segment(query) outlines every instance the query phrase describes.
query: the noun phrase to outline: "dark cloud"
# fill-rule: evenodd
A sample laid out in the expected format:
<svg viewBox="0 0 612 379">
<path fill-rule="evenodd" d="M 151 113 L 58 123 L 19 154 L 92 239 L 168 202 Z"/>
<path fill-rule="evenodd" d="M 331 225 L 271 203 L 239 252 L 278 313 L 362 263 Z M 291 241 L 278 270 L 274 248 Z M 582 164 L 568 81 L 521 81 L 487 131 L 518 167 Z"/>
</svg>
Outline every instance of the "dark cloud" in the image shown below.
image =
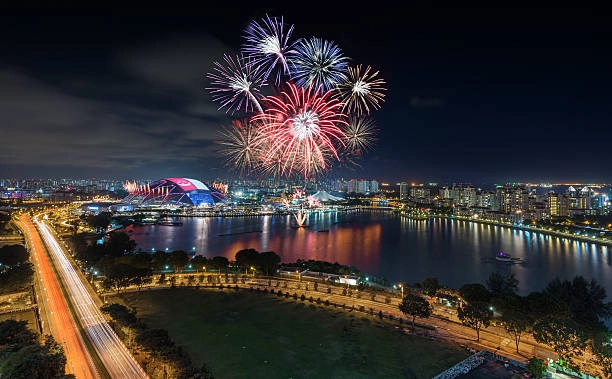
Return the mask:
<svg viewBox="0 0 612 379">
<path fill-rule="evenodd" d="M 437 181 L 446 178 L 468 181 L 530 178 L 604 180 L 611 177 L 604 137 L 608 126 L 612 59 L 608 45 L 610 34 L 606 18 L 591 10 L 505 9 L 410 7 L 406 10 L 381 5 L 371 8 L 330 6 L 323 17 L 314 17 L 301 6 L 293 8 L 289 4 L 242 8 L 230 3 L 184 7 L 127 6 L 123 8 L 81 9 L 59 5 L 32 8 L 17 15 L 6 11 L 0 17 L 0 41 L 4 49 L 0 62 L 0 113 L 2 117 L 2 147 L 0 151 L 0 176 L 54 175 L 136 177 L 188 176 L 205 179 L 229 173 L 220 160 L 215 142 L 218 130 L 231 119 L 206 92 L 206 74 L 222 55 L 236 53 L 244 27 L 254 17 L 284 14 L 286 22 L 295 24 L 295 36 L 316 36 L 334 40 L 355 63 L 375 66 L 389 85 L 383 107 L 373 114 L 381 131 L 377 145 L 348 176 L 395 180 L 415 178 Z"/>
</svg>

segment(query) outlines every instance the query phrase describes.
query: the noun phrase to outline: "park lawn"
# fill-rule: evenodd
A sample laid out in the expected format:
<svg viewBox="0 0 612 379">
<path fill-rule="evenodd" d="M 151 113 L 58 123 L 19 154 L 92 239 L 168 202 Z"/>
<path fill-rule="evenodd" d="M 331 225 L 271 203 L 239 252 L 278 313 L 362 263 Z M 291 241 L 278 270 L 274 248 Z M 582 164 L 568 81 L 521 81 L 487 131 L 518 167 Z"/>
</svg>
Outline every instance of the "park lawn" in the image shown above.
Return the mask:
<svg viewBox="0 0 612 379">
<path fill-rule="evenodd" d="M 149 327 L 166 329 L 176 344 L 184 347 L 197 367 L 205 363 L 216 378 L 431 378 L 467 357 L 467 352 L 457 346 L 402 333 L 391 324 L 379 321 L 376 317 L 309 302 L 254 291 L 227 289 L 174 289 L 123 294 L 113 300 L 134 308 L 139 316 Z"/>
</svg>

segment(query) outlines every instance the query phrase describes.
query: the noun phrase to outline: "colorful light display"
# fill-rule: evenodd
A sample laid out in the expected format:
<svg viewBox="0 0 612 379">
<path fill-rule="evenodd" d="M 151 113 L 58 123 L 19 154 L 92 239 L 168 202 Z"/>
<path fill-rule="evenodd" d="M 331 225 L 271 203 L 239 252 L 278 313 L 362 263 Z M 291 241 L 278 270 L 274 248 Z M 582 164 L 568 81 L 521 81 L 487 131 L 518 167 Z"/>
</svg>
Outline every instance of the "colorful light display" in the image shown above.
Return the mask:
<svg viewBox="0 0 612 379">
<path fill-rule="evenodd" d="M 261 174 L 283 177 L 299 176 L 306 178 L 320 175 L 330 170 L 337 163 L 353 163 L 373 147 L 378 129 L 369 113 L 379 109 L 385 98 L 385 81 L 369 66 L 349 66 L 350 61 L 335 42 L 315 37 L 292 40 L 294 26 L 285 24 L 284 18 L 267 16 L 263 19 L 249 23 L 243 34 L 244 42 L 237 56 L 224 55 L 223 60 L 214 62 L 213 71 L 205 75 L 212 81 L 207 89 L 215 101 L 230 114 L 241 113 L 241 118 L 220 129 L 220 144 L 228 166 L 242 174 Z"/>
</svg>

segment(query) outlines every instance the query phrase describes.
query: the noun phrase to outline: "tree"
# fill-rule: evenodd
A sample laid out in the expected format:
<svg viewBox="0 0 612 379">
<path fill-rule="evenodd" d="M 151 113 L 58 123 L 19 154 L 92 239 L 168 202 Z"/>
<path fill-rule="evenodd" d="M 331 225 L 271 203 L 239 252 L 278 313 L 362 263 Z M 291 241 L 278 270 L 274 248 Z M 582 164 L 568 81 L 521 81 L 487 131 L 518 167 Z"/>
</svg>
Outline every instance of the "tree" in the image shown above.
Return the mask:
<svg viewBox="0 0 612 379">
<path fill-rule="evenodd" d="M 229 261 L 226 257 L 218 256 L 217 256 L 212 258 L 211 262 L 210 262 L 213 268 L 215 268 L 221 272 L 226 270 L 229 265 Z"/>
<path fill-rule="evenodd" d="M 597 333 L 592 340 L 592 344 L 591 349 L 596 359 L 596 364 L 601 367 L 602 378 L 612 378 L 612 332 L 608 331 L 602 331 Z"/>
<path fill-rule="evenodd" d="M 134 324 L 137 320 L 135 312 L 130 310 L 123 305 L 116 303 L 112 303 L 110 304 L 106 304 L 101 307 L 101 309 L 104 313 L 108 314 L 116 321 L 120 322 L 124 326 L 128 326 Z"/>
<path fill-rule="evenodd" d="M 0 294 L 21 291 L 30 286 L 32 282 L 32 278 L 34 273 L 34 267 L 32 263 L 28 262 L 24 262 L 11 268 L 11 269 L 0 273 Z"/>
<path fill-rule="evenodd" d="M 238 266 L 245 271 L 245 274 L 251 266 L 255 266 L 257 263 L 257 259 L 259 255 L 258 251 L 252 248 L 245 249 L 238 251 L 235 255 L 235 261 Z"/>
<path fill-rule="evenodd" d="M 29 253 L 27 249 L 22 245 L 16 244 L 12 245 L 4 246 L 0 248 L 0 272 L 3 271 L 2 266 L 6 266 L 10 267 L 27 261 L 29 257 Z"/>
<path fill-rule="evenodd" d="M 530 329 L 533 324 L 533 319 L 524 311 L 517 309 L 510 310 L 506 310 L 502 315 L 502 319 L 504 328 L 509 334 L 513 336 L 515 343 L 516 348 L 516 352 L 519 353 L 519 346 L 522 334 Z"/>
<path fill-rule="evenodd" d="M 272 274 L 276 272 L 280 263 L 281 259 L 279 255 L 271 251 L 263 252 L 256 258 L 256 264 L 268 277 L 272 272 Z"/>
<path fill-rule="evenodd" d="M 587 281 L 583 276 L 577 276 L 571 281 L 560 281 L 558 278 L 550 282 L 544 290 L 544 294 L 549 296 L 567 305 L 572 315 L 572 319 L 581 325 L 594 330 L 606 329 L 600 320 L 600 317 L 606 318 L 612 316 L 612 302 L 605 303 L 604 301 L 607 297 L 605 289 L 598 284 L 595 280 Z"/>
<path fill-rule="evenodd" d="M 490 326 L 492 315 L 493 317 L 493 312 L 488 304 L 483 302 L 474 302 L 461 307 L 457 307 L 458 317 L 463 324 L 475 330 L 477 334 L 477 341 L 480 342 L 480 332 L 481 328 Z"/>
<path fill-rule="evenodd" d="M 117 292 L 120 292 L 120 290 L 129 286 L 137 275 L 138 270 L 132 266 L 128 264 L 122 263 L 116 263 L 118 264 L 113 264 L 105 270 L 105 274 L 106 278 L 104 281 L 106 285 L 116 289 Z"/>
<path fill-rule="evenodd" d="M 67 361 L 62 345 L 56 341 L 51 335 L 46 335 L 44 339 L 43 351 L 44 357 L 43 372 L 45 372 L 50 376 L 40 376 L 43 377 L 62 377 L 65 372 L 65 368 Z"/>
<path fill-rule="evenodd" d="M 151 269 L 152 263 L 152 258 L 153 258 L 151 254 L 144 252 L 140 251 L 130 255 L 126 263 L 128 263 L 133 266 L 140 269 Z"/>
<path fill-rule="evenodd" d="M 552 316 L 561 317 L 571 317 L 571 314 L 568 305 L 541 292 L 531 292 L 524 298 L 527 311 L 534 321 L 538 321 Z"/>
<path fill-rule="evenodd" d="M 532 357 L 529 361 L 526 367 L 527 372 L 531 374 L 533 378 L 544 378 L 546 373 L 546 368 L 544 365 L 543 360 L 540 359 L 535 357 Z"/>
<path fill-rule="evenodd" d="M 156 271 L 160 271 L 164 269 L 168 262 L 168 256 L 165 252 L 161 251 L 155 251 L 152 256 L 151 261 L 152 269 Z"/>
<path fill-rule="evenodd" d="M 412 328 L 415 329 L 415 317 L 425 318 L 429 318 L 432 313 L 432 307 L 429 303 L 424 297 L 417 295 L 409 293 L 403 298 L 401 303 L 398 306 L 401 312 L 408 316 L 412 316 Z"/>
<path fill-rule="evenodd" d="M 168 263 L 173 267 L 174 267 L 175 272 L 180 272 L 185 266 L 189 261 L 189 258 L 186 252 L 182 250 L 178 250 L 176 251 L 172 251 L 169 256 L 168 259 Z"/>
<path fill-rule="evenodd" d="M 28 321 L 18 321 L 13 319 L 10 319 L 0 322 L 0 346 L 8 347 L 12 351 L 18 350 L 28 345 L 35 344 L 37 340 L 37 335 L 27 327 Z"/>
<path fill-rule="evenodd" d="M 130 238 L 130 236 L 125 232 L 120 230 L 109 233 L 109 238 L 105 244 L 105 248 L 108 255 L 115 257 L 119 257 L 133 252 L 136 246 L 136 242 Z"/>
<path fill-rule="evenodd" d="M 578 324 L 569 319 L 561 319 L 552 317 L 548 317 L 535 323 L 533 327 L 533 334 L 534 338 L 537 342 L 545 344 L 551 347 L 558 355 L 560 359 L 566 361 L 569 366 L 577 371 L 579 366 L 575 360 L 575 358 L 582 355 L 586 347 L 587 337 L 579 328 Z"/>
<path fill-rule="evenodd" d="M 174 346 L 174 342 L 170 338 L 167 331 L 163 329 L 153 329 L 145 328 L 135 337 L 135 342 L 141 345 L 145 351 L 152 352 L 159 352 L 167 350 Z"/>
<path fill-rule="evenodd" d="M 110 223 L 111 217 L 111 212 L 100 212 L 99 214 L 95 215 L 92 214 L 85 216 L 85 221 L 89 227 L 93 228 L 96 232 L 100 234 L 105 232 Z"/>
<path fill-rule="evenodd" d="M 441 287 L 437 279 L 438 278 L 427 278 L 422 281 L 421 286 L 423 290 L 424 293 L 429 296 L 435 296 L 437 292 Z"/>
<path fill-rule="evenodd" d="M 132 270 L 131 284 L 136 285 L 139 291 L 143 286 L 152 283 L 152 270 L 149 268 L 134 268 L 133 272 Z"/>
<path fill-rule="evenodd" d="M 207 258 L 201 255 L 196 255 L 190 261 L 193 266 L 196 270 L 197 273 L 200 270 L 204 270 L 205 266 L 209 263 L 208 262 Z"/>
<path fill-rule="evenodd" d="M 461 286 L 458 291 L 463 300 L 468 303 L 481 302 L 488 302 L 491 295 L 484 285 L 477 283 L 472 283 L 470 284 L 466 284 Z"/>
<path fill-rule="evenodd" d="M 6 324 L 3 321 L 0 325 L 0 332 L 4 341 L 0 341 L 0 346 L 5 344 L 2 342 L 21 340 L 18 344 L 11 344 L 11 352 L 2 363 L 2 377 L 11 378 L 74 378 L 74 375 L 65 375 L 66 358 L 62 346 L 54 340 L 52 336 L 48 335 L 44 337 L 44 345 L 39 345 L 36 338 L 22 338 L 29 334 L 24 330 L 26 323 L 19 322 Z M 12 332 L 13 336 L 9 336 Z"/>
<path fill-rule="evenodd" d="M 503 274 L 494 270 L 490 275 L 486 282 L 488 289 L 493 297 L 504 297 L 515 294 L 517 290 L 518 286 L 518 280 L 515 278 L 513 273 L 507 274 Z"/>
</svg>

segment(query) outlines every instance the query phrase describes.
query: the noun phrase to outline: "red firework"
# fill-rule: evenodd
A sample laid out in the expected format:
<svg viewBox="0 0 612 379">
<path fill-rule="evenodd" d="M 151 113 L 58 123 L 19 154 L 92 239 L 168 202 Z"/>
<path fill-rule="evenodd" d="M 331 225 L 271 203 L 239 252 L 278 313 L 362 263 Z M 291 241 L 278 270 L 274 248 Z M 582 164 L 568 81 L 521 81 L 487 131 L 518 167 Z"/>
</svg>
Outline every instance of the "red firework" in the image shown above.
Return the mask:
<svg viewBox="0 0 612 379">
<path fill-rule="evenodd" d="M 347 116 L 341 112 L 343 105 L 330 91 L 324 92 L 308 87 L 299 87 L 289 82 L 279 96 L 269 96 L 261 100 L 262 104 L 266 104 L 264 112 L 253 116 L 252 121 L 262 122 L 260 141 L 264 155 L 262 161 L 262 166 L 270 168 L 282 175 L 290 175 L 297 172 L 301 173 L 304 177 L 319 173 L 328 169 L 332 160 L 339 160 L 338 147 L 344 147 L 346 136 L 342 128 L 347 126 Z"/>
</svg>

